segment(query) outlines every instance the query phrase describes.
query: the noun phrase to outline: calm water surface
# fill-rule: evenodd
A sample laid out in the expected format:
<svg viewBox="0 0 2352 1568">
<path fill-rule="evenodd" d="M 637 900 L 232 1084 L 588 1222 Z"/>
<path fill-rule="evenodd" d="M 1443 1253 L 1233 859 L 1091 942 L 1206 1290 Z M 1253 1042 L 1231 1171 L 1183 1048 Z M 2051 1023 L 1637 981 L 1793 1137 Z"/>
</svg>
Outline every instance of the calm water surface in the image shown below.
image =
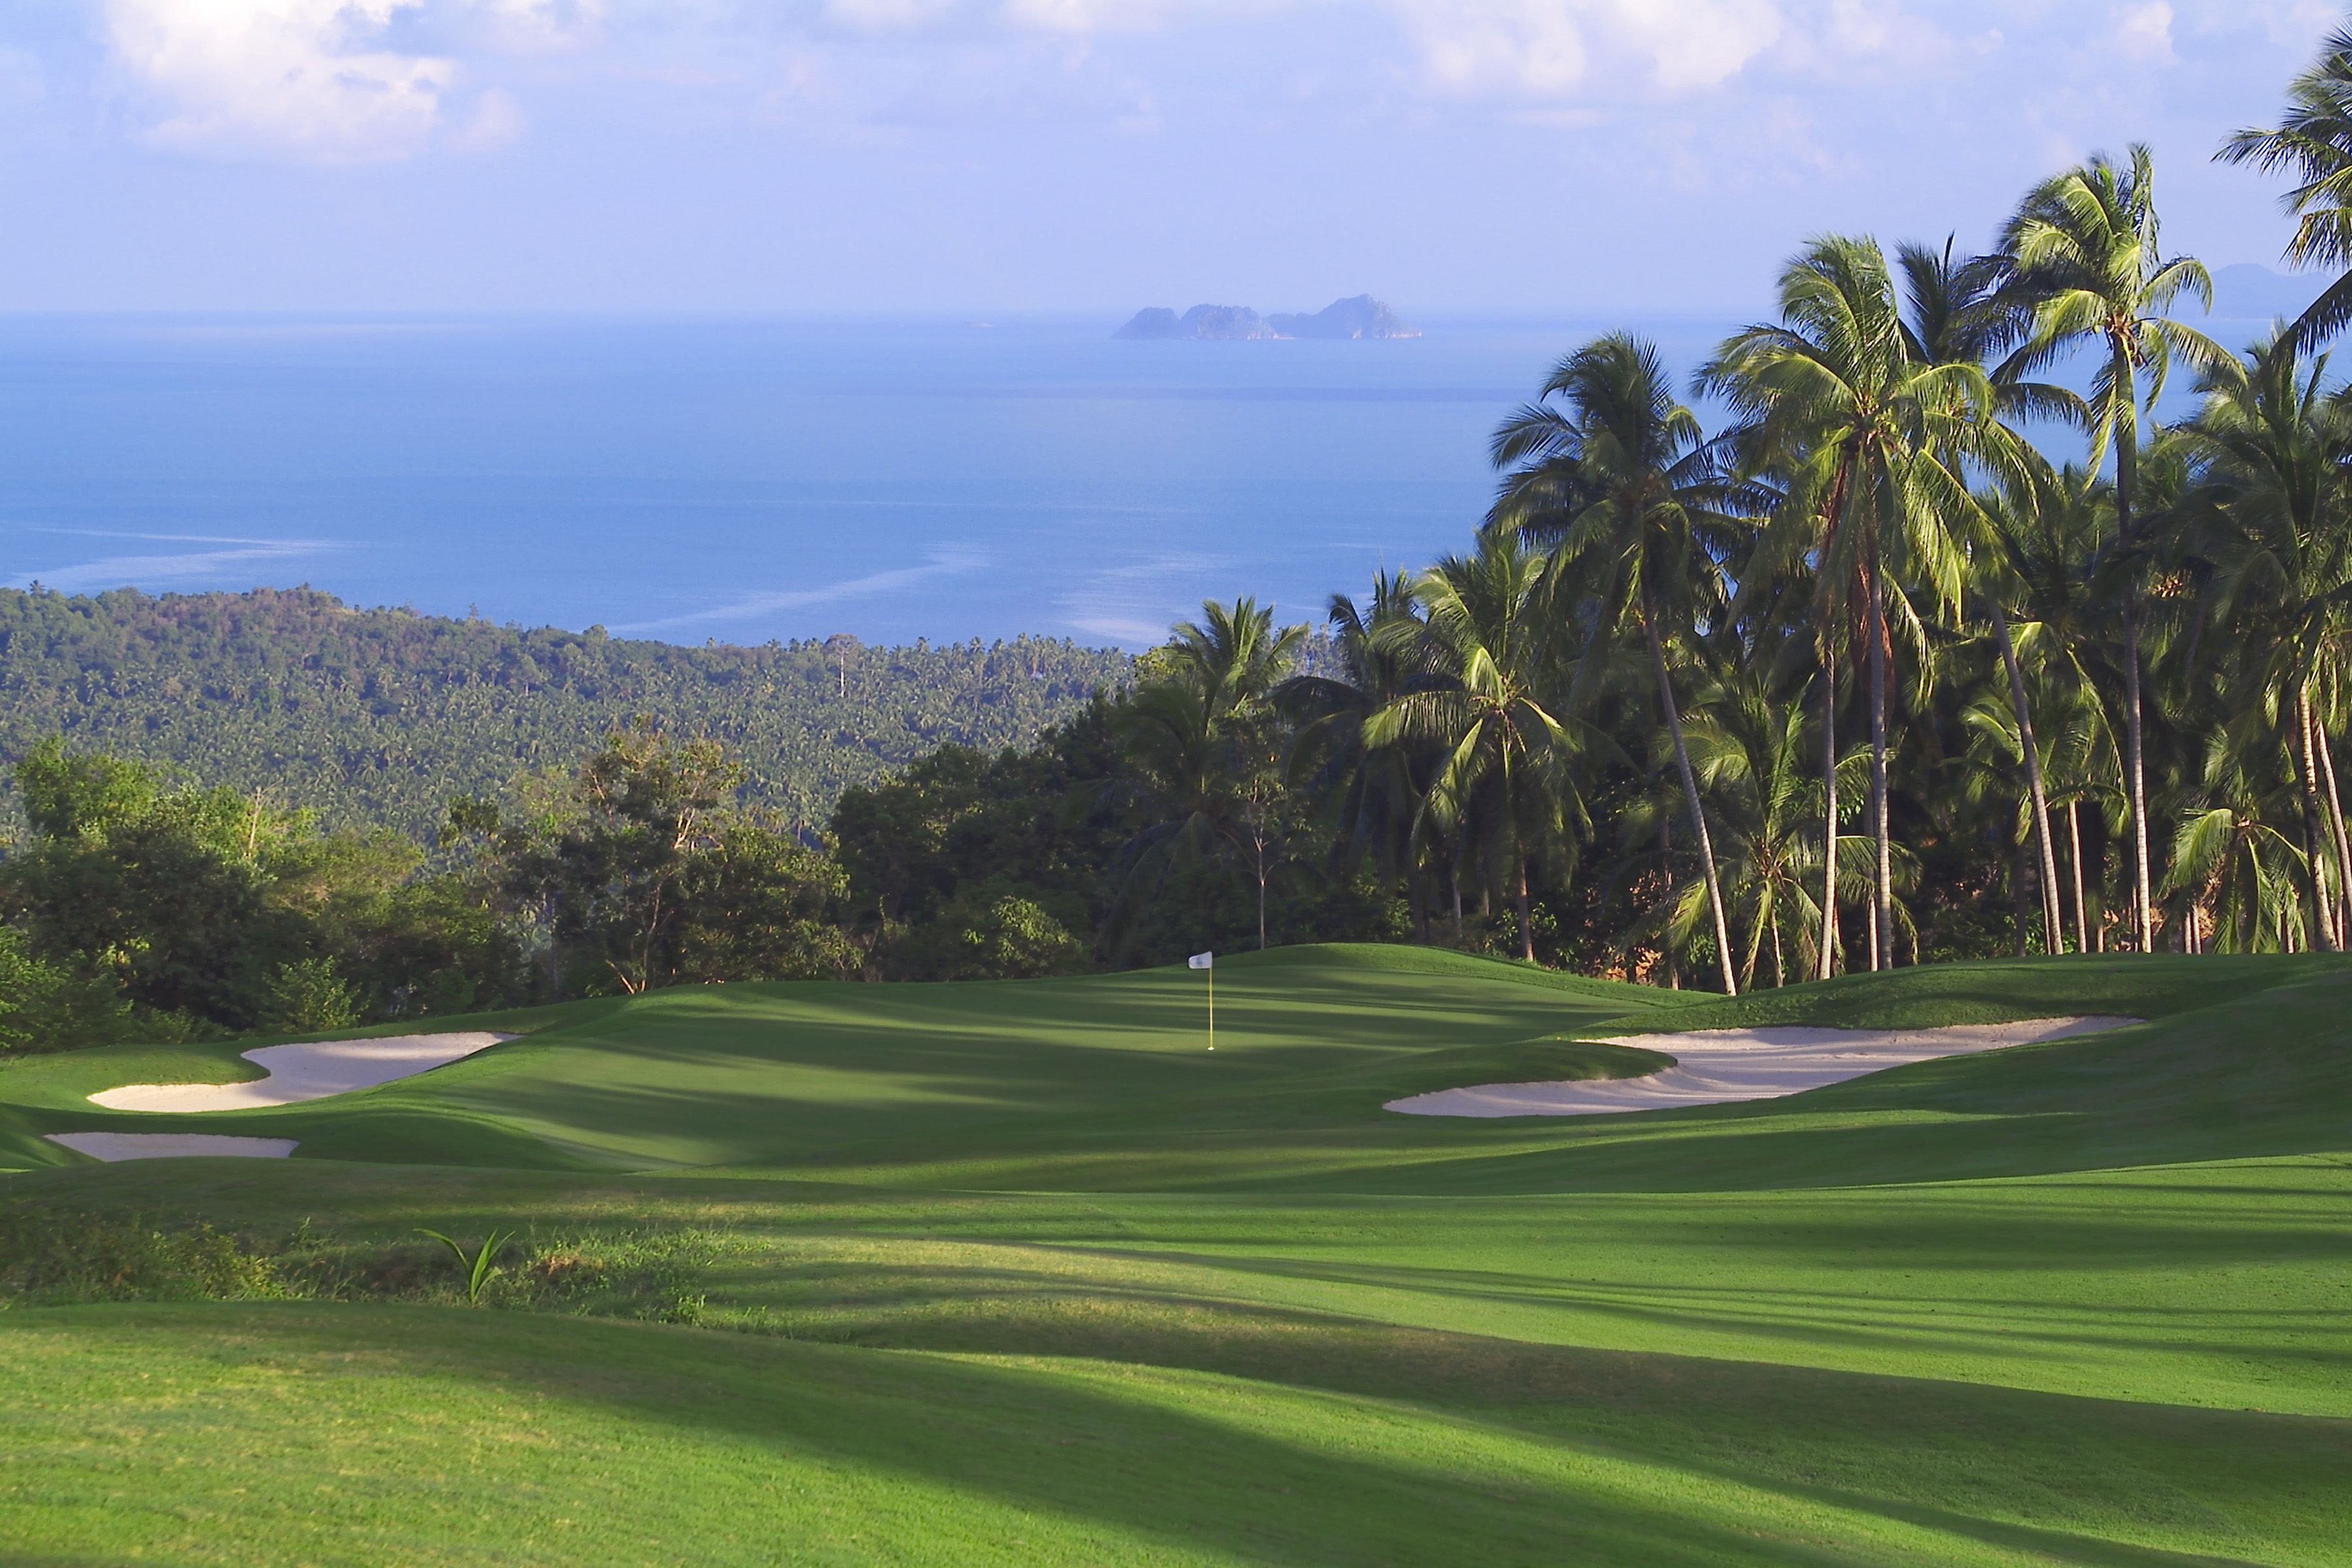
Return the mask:
<svg viewBox="0 0 2352 1568">
<path fill-rule="evenodd" d="M 1034 634 L 1141 646 L 1208 595 L 1273 598 L 1287 617 L 1318 618 L 1331 591 L 1360 592 L 1379 564 L 1415 564 L 1464 545 L 1491 489 L 1485 438 L 1565 349 L 1609 322 L 1426 321 L 1423 339 L 1384 342 L 1118 343 L 1109 321 L 907 321 L 0 318 L 0 581 L 86 593 L 130 584 L 154 592 L 311 584 L 352 601 L 699 642 L 855 634 L 872 642 Z M 1686 367 L 1729 323 L 1689 323 L 1655 331 L 1670 358 Z"/>
</svg>

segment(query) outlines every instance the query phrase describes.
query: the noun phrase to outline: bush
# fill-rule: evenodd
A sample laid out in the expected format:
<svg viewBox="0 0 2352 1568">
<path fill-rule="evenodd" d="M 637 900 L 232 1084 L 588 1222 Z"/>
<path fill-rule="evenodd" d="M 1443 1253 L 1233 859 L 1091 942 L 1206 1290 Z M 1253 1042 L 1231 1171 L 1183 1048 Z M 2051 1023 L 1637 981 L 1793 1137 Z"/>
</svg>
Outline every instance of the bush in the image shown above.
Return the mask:
<svg viewBox="0 0 2352 1568">
<path fill-rule="evenodd" d="M 128 1033 L 130 1012 L 111 981 L 102 976 L 82 976 L 27 953 L 20 932 L 0 924 L 0 1054 L 77 1049 L 121 1038 Z"/>
<path fill-rule="evenodd" d="M 271 1032 L 322 1031 L 347 1028 L 360 1022 L 361 1009 L 351 987 L 340 978 L 331 959 L 313 958 L 283 964 L 265 985 L 263 1005 L 257 1020 L 263 1029 Z"/>
<path fill-rule="evenodd" d="M 50 1210 L 22 1201 L 0 1205 L 0 1308 L 111 1300 L 300 1299 L 457 1304 L 465 1300 L 465 1279 L 449 1248 L 410 1242 L 350 1244 L 303 1226 L 277 1238 L 223 1233 L 204 1223 L 171 1230 L 135 1216 Z M 701 1321 L 705 1298 L 697 1287 L 704 1268 L 724 1241 L 709 1232 L 642 1230 L 509 1241 L 499 1248 L 480 1303 L 493 1308 L 689 1324 Z"/>
<path fill-rule="evenodd" d="M 169 1233 L 131 1215 L 62 1215 L 18 1203 L 0 1206 L 0 1306 L 14 1301 L 40 1304 L 140 1300 L 236 1300 L 286 1295 L 272 1261 L 207 1225 Z"/>
</svg>

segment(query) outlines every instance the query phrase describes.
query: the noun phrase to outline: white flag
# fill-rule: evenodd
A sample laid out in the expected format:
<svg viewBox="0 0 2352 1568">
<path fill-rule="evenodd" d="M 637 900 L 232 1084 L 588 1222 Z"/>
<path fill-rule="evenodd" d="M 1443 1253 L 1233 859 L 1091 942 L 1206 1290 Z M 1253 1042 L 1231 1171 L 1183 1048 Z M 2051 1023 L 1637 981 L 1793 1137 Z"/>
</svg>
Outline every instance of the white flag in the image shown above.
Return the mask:
<svg viewBox="0 0 2352 1568">
<path fill-rule="evenodd" d="M 1207 970 L 1213 968 L 1213 952 L 1202 952 L 1189 956 L 1188 966 L 1195 970 Z"/>
</svg>

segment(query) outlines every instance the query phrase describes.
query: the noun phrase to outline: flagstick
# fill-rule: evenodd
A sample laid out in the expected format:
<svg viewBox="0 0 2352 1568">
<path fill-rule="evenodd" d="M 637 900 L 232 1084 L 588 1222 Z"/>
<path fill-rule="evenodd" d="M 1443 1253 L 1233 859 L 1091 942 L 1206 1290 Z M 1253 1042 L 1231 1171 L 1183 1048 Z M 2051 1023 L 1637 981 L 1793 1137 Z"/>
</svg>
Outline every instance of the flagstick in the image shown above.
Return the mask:
<svg viewBox="0 0 2352 1568">
<path fill-rule="evenodd" d="M 1213 966 L 1208 970 L 1208 1026 L 1209 1041 L 1208 1049 L 1213 1052 L 1214 1047 Z"/>
</svg>

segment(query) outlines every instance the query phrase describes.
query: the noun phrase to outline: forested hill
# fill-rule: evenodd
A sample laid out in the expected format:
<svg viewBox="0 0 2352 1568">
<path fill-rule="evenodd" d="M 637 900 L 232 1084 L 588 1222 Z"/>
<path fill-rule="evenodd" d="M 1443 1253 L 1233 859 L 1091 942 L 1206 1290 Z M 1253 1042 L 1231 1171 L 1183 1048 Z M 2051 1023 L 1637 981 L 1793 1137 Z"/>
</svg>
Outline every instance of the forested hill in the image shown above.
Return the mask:
<svg viewBox="0 0 2352 1568">
<path fill-rule="evenodd" d="M 134 590 L 74 596 L 0 589 L 0 760 L 12 761 L 42 736 L 62 733 L 73 748 L 184 766 L 207 784 L 271 790 L 286 804 L 314 806 L 330 824 L 428 830 L 456 794 L 501 795 L 523 770 L 572 767 L 598 737 L 643 711 L 675 731 L 722 738 L 751 769 L 753 795 L 797 823 L 823 824 L 838 795 L 951 741 L 991 749 L 1024 742 L 1127 674 L 1126 654 L 1044 639 L 888 647 L 817 642 L 700 647 L 434 616 L 400 609 L 355 609 L 311 589 L 151 597 Z"/>
</svg>

